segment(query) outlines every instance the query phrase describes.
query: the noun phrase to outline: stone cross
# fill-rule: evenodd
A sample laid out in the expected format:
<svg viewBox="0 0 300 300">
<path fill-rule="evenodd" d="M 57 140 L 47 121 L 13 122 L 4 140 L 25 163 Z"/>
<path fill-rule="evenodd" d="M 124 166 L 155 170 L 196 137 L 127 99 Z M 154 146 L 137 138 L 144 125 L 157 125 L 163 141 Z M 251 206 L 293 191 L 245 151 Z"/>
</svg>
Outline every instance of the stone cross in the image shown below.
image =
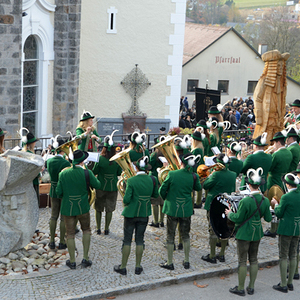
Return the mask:
<svg viewBox="0 0 300 300">
<path fill-rule="evenodd" d="M 137 100 L 145 91 L 151 84 L 148 80 L 147 78 L 142 71 L 138 68 L 138 64 L 136 64 L 134 68 L 127 74 L 121 82 L 121 84 L 129 95 L 130 95 L 133 100 L 130 108 L 128 112 L 129 115 L 142 115 L 142 113 L 139 109 Z"/>
</svg>

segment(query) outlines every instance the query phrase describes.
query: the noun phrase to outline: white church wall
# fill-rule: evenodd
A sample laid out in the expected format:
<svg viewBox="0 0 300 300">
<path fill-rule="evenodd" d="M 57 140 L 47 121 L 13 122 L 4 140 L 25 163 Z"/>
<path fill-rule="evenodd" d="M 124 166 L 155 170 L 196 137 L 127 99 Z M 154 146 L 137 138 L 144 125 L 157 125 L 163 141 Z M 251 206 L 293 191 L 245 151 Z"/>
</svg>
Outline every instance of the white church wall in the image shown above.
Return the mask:
<svg viewBox="0 0 300 300">
<path fill-rule="evenodd" d="M 180 93 L 180 67 L 182 59 L 182 49 L 180 52 L 180 41 L 183 49 L 184 17 L 185 0 L 153 1 L 139 1 L 131 4 L 121 1 L 103 1 L 91 0 L 88 5 L 82 2 L 80 65 L 79 104 L 79 116 L 84 109 L 90 111 L 98 117 L 119 118 L 130 109 L 132 100 L 120 83 L 129 72 L 137 65 L 148 79 L 152 83 L 137 101 L 141 111 L 147 114 L 147 118 L 156 118 L 160 119 L 169 118 L 177 121 L 178 117 L 173 115 L 174 98 L 178 108 Z M 109 29 L 110 12 L 115 12 L 114 16 L 115 28 Z M 180 16 L 183 21 L 183 30 L 179 30 L 175 24 Z M 177 12 L 183 10 L 181 14 Z"/>
</svg>

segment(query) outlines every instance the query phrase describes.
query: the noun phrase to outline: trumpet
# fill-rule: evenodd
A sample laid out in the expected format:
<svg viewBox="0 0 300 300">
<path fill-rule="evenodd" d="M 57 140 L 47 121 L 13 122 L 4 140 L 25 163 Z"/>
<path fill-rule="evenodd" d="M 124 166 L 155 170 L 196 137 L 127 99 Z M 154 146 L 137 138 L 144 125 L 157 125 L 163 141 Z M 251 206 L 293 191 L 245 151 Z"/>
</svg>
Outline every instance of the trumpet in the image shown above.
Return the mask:
<svg viewBox="0 0 300 300">
<path fill-rule="evenodd" d="M 276 148 L 274 143 L 273 145 L 269 146 L 264 152 L 268 154 L 272 154 L 275 150 L 276 152 Z"/>
<path fill-rule="evenodd" d="M 207 166 L 203 164 L 202 164 L 197 167 L 197 174 L 199 175 L 200 179 L 200 183 L 203 184 L 203 183 L 207 178 L 207 177 L 215 171 L 219 171 L 225 169 L 225 167 L 224 165 L 220 163 L 217 163 L 211 166 Z"/>
<path fill-rule="evenodd" d="M 288 114 L 284 116 L 284 121 L 283 125 L 285 126 L 288 121 L 289 117 L 291 119 L 293 119 L 294 115 L 293 113 L 288 113 Z"/>
</svg>

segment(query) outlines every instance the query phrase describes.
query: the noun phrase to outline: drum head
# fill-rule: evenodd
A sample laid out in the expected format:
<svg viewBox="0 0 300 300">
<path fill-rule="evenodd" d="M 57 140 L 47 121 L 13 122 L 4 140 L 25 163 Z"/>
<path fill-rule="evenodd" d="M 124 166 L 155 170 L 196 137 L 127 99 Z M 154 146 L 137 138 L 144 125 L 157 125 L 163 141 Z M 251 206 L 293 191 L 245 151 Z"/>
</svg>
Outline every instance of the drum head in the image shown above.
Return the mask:
<svg viewBox="0 0 300 300">
<path fill-rule="evenodd" d="M 211 204 L 210 211 L 210 219 L 211 225 L 216 235 L 221 239 L 225 239 L 229 238 L 234 235 L 234 230 L 235 224 L 226 217 L 225 213 L 225 209 L 229 208 L 223 203 L 228 203 L 229 199 L 227 195 L 222 194 L 218 194 L 220 195 L 215 196 Z"/>
</svg>

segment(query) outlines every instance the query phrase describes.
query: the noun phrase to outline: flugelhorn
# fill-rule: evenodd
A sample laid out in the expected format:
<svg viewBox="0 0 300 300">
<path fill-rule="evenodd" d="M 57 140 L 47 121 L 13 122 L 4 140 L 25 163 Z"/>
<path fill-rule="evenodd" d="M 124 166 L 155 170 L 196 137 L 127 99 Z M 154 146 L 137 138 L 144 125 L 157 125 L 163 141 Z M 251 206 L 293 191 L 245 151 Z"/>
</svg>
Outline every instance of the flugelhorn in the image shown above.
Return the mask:
<svg viewBox="0 0 300 300">
<path fill-rule="evenodd" d="M 217 163 L 211 166 L 207 166 L 204 164 L 199 165 L 197 168 L 197 174 L 199 175 L 200 179 L 200 183 L 203 184 L 203 183 L 211 173 L 215 171 L 219 171 L 225 169 L 225 167 L 224 165 L 220 163 Z"/>
<path fill-rule="evenodd" d="M 152 148 L 159 148 L 162 153 L 167 160 L 169 164 L 167 167 L 163 167 L 158 170 L 158 179 L 161 185 L 166 178 L 169 172 L 169 171 L 176 170 L 180 169 L 181 163 L 181 161 L 178 155 L 174 145 L 174 139 L 178 136 L 176 135 L 174 136 L 170 136 L 161 142 L 153 146 Z"/>
<path fill-rule="evenodd" d="M 111 156 L 110 161 L 114 161 L 117 162 L 122 169 L 123 171 L 117 183 L 117 187 L 122 197 L 124 197 L 126 188 L 126 183 L 127 179 L 136 175 L 136 172 L 134 168 L 129 155 L 130 149 L 131 148 L 128 148 L 116 154 L 112 157 Z"/>
<path fill-rule="evenodd" d="M 276 147 L 274 143 L 273 145 L 269 146 L 264 152 L 268 154 L 270 154 L 274 152 L 275 150 L 276 152 Z"/>
</svg>

